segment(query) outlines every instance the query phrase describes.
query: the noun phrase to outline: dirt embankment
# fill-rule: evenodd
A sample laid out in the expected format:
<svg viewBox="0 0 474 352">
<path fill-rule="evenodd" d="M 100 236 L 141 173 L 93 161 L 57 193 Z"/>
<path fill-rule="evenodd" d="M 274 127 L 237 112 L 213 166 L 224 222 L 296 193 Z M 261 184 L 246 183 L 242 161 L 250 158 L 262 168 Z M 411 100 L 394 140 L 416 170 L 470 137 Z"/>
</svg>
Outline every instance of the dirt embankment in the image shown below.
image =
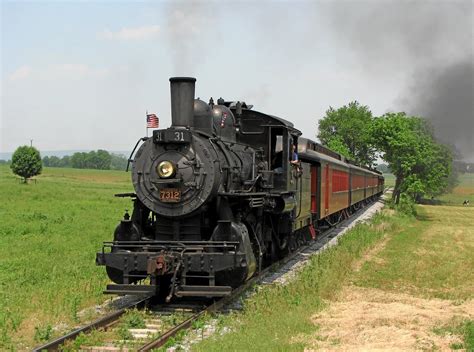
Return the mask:
<svg viewBox="0 0 474 352">
<path fill-rule="evenodd" d="M 470 300 L 460 304 L 449 300 L 417 298 L 406 294 L 399 293 L 395 294 L 372 288 L 362 288 L 348 285 L 342 292 L 338 300 L 331 303 L 328 309 L 312 317 L 312 321 L 318 328 L 313 336 L 305 338 L 308 347 L 306 351 L 316 350 L 321 351 L 339 350 L 350 351 L 373 351 L 384 350 L 388 351 L 439 350 L 450 350 L 452 344 L 461 343 L 461 337 L 450 334 L 435 334 L 436 329 L 450 323 L 454 320 L 461 320 L 474 317 L 474 300 Z"/>
</svg>

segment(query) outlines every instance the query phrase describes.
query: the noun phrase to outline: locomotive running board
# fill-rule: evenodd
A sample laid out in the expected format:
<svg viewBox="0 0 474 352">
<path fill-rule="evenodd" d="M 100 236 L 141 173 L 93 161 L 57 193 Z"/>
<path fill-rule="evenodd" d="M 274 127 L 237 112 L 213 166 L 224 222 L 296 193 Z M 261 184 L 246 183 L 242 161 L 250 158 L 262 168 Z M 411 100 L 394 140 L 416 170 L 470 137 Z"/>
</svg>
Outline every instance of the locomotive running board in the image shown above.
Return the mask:
<svg viewBox="0 0 474 352">
<path fill-rule="evenodd" d="M 194 296 L 205 297 L 222 297 L 230 295 L 233 287 L 227 286 L 206 286 L 186 285 L 178 286 L 178 290 L 175 291 L 174 295 L 178 297 Z"/>
<path fill-rule="evenodd" d="M 128 294 L 133 295 L 138 295 L 142 294 L 151 295 L 155 295 L 157 292 L 155 286 L 149 285 L 137 285 L 117 284 L 108 284 L 106 290 L 102 292 L 105 294 L 115 294 L 124 295 Z"/>
<path fill-rule="evenodd" d="M 186 285 L 181 285 L 173 294 L 178 297 L 196 296 L 203 297 L 222 297 L 230 295 L 232 290 L 231 286 L 208 286 Z M 157 293 L 156 287 L 151 285 L 141 285 L 113 284 L 109 284 L 103 294 L 134 295 L 156 295 Z"/>
</svg>

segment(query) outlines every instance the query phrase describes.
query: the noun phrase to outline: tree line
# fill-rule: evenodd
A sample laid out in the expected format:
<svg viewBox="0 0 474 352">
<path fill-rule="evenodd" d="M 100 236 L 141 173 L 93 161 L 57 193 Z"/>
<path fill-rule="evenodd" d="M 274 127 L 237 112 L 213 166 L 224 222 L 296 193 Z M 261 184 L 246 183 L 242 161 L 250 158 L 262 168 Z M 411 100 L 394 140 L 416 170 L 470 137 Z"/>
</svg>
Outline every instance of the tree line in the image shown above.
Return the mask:
<svg viewBox="0 0 474 352">
<path fill-rule="evenodd" d="M 361 165 L 371 167 L 379 157 L 387 163 L 387 168 L 397 177 L 392 197 L 398 205 L 402 196 L 412 201 L 418 201 L 423 197 L 433 197 L 449 191 L 457 184 L 457 172 L 453 165 L 455 151 L 453 147 L 442 144 L 435 138 L 433 129 L 427 120 L 417 116 L 409 116 L 403 112 L 387 113 L 379 117 L 373 116 L 368 107 L 354 101 L 338 109 L 329 108 L 323 118 L 318 123 L 318 137 L 322 144 Z"/>
<path fill-rule="evenodd" d="M 127 165 L 127 158 L 122 155 L 107 152 L 109 151 L 99 149 L 98 151 L 82 152 L 77 152 L 70 156 L 64 156 L 60 158 L 56 156 L 46 156 L 42 158 L 43 165 L 46 167 L 69 167 L 81 169 L 119 170 L 125 170 Z"/>
</svg>

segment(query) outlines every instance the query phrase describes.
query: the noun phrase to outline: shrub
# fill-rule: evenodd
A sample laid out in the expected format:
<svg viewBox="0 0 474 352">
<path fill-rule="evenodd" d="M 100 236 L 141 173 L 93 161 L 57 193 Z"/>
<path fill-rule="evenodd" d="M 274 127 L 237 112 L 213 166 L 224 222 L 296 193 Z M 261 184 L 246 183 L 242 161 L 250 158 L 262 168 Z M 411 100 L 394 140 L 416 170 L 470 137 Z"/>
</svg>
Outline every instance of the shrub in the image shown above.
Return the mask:
<svg viewBox="0 0 474 352">
<path fill-rule="evenodd" d="M 394 200 L 393 199 L 387 200 L 387 204 L 390 209 L 393 209 L 398 211 L 403 214 L 411 216 L 416 216 L 417 214 L 415 203 L 411 198 L 407 196 L 402 194 L 400 200 L 399 204 L 396 204 Z"/>
<path fill-rule="evenodd" d="M 416 216 L 417 212 L 416 207 L 414 202 L 410 197 L 403 195 L 402 195 L 399 203 L 397 206 L 397 210 L 404 214 L 412 216 Z"/>
<path fill-rule="evenodd" d="M 53 330 L 51 325 L 49 324 L 45 326 L 37 326 L 35 327 L 35 331 L 34 340 L 38 342 L 45 341 L 49 340 L 51 338 Z"/>
<path fill-rule="evenodd" d="M 42 162 L 41 157 L 39 152 L 36 148 L 32 147 L 25 146 L 21 146 L 17 148 L 12 157 L 12 161 L 10 167 L 12 169 L 13 173 L 23 178 L 24 183 L 26 183 L 28 178 L 40 174 L 42 170 Z"/>
</svg>

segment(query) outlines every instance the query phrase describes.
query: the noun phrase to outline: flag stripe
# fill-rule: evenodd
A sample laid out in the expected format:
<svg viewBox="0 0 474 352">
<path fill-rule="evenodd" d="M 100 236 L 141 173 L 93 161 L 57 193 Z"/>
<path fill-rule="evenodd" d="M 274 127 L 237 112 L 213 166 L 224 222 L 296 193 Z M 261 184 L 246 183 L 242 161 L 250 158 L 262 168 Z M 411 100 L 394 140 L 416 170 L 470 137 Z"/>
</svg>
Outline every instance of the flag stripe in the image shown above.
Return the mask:
<svg viewBox="0 0 474 352">
<path fill-rule="evenodd" d="M 159 120 L 156 114 L 149 114 L 145 117 L 147 117 L 147 128 L 158 128 L 159 126 Z"/>
</svg>

